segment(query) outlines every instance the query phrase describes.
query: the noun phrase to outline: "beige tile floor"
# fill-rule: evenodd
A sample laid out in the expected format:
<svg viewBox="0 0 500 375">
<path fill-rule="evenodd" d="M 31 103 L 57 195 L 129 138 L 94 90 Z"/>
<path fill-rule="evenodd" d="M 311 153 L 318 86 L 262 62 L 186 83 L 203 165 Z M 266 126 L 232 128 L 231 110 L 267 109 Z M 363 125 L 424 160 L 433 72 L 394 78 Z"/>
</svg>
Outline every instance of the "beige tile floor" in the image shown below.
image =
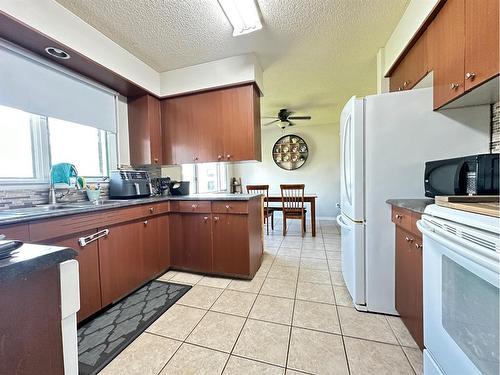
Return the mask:
<svg viewBox="0 0 500 375">
<path fill-rule="evenodd" d="M 396 317 L 358 312 L 354 309 L 340 271 L 340 242 L 339 229 L 333 221 L 319 221 L 317 237 L 312 238 L 310 232 L 302 239 L 297 221 L 292 222 L 287 236 L 281 237 L 281 225 L 278 219 L 274 232 L 265 236 L 265 252 L 261 268 L 252 281 L 233 280 L 171 271 L 160 277 L 161 280 L 193 285 L 192 289 L 155 322 L 104 369 L 101 374 L 133 374 L 148 375 L 191 374 L 288 374 L 422 374 L 422 354 L 400 319 Z"/>
</svg>

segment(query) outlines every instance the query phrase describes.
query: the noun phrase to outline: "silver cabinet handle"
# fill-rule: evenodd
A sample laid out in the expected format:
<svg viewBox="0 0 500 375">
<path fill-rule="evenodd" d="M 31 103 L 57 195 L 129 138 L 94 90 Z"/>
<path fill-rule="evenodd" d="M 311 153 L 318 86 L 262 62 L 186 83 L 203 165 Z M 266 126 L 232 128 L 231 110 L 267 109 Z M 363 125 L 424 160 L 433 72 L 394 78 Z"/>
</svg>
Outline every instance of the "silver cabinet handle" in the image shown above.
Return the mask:
<svg viewBox="0 0 500 375">
<path fill-rule="evenodd" d="M 473 80 L 475 78 L 476 74 L 473 72 L 467 72 L 465 76 L 466 80 Z"/>
<path fill-rule="evenodd" d="M 395 216 L 396 219 L 401 219 L 404 217 L 402 216 L 403 215 L 397 214 Z"/>
<path fill-rule="evenodd" d="M 206 215 L 203 219 L 205 220 L 203 221 L 207 221 L 208 219 L 208 217 Z"/>
<path fill-rule="evenodd" d="M 226 209 L 230 209 L 232 207 L 230 205 L 226 205 L 225 207 Z"/>
<path fill-rule="evenodd" d="M 220 153 L 217 157 L 218 160 L 221 160 L 223 157 Z"/>
<path fill-rule="evenodd" d="M 410 243 L 413 243 L 414 239 L 407 237 L 405 237 L 405 240 Z"/>
<path fill-rule="evenodd" d="M 420 244 L 416 243 L 415 245 L 416 249 L 422 249 L 423 245 L 422 247 L 422 244 Z"/>
<path fill-rule="evenodd" d="M 147 225 L 148 224 L 148 220 L 145 220 L 144 223 L 144 225 Z"/>
<path fill-rule="evenodd" d="M 457 90 L 460 86 L 460 84 L 458 83 L 451 83 L 450 86 L 450 90 Z"/>
<path fill-rule="evenodd" d="M 85 247 L 88 244 L 92 242 L 108 235 L 109 233 L 109 229 L 105 229 L 85 237 L 81 237 L 78 239 L 78 243 L 79 243 L 81 247 Z"/>
<path fill-rule="evenodd" d="M 227 159 L 229 159 L 233 156 L 229 154 L 228 154 L 227 157 Z"/>
<path fill-rule="evenodd" d="M 150 207 L 149 210 L 150 213 L 154 213 L 154 207 Z"/>
<path fill-rule="evenodd" d="M 220 218 L 215 216 L 214 218 L 214 222 L 215 220 L 217 222 L 219 219 Z"/>
<path fill-rule="evenodd" d="M 195 209 L 199 206 L 195 204 L 194 204 L 193 203 L 191 207 L 194 209 Z"/>
</svg>

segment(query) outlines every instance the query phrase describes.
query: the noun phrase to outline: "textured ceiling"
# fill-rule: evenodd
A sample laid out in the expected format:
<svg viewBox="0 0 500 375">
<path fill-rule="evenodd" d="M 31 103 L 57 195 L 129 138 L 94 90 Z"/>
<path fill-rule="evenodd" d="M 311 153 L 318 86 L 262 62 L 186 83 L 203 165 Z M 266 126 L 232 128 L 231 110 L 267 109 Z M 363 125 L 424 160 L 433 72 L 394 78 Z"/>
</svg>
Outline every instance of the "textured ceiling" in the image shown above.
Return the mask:
<svg viewBox="0 0 500 375">
<path fill-rule="evenodd" d="M 117 43 L 160 72 L 251 52 L 256 54 L 264 70 L 264 97 L 262 101 L 262 115 L 274 115 L 281 107 L 296 110 L 298 114 L 309 114 L 314 118 L 310 121 L 300 123 L 305 126 L 338 122 L 341 109 L 350 96 L 370 94 L 376 92 L 376 51 L 386 42 L 403 13 L 410 0 L 257 0 L 261 13 L 264 28 L 257 32 L 232 38 L 232 28 L 215 0 L 56 0 L 72 12 Z"/>
</svg>

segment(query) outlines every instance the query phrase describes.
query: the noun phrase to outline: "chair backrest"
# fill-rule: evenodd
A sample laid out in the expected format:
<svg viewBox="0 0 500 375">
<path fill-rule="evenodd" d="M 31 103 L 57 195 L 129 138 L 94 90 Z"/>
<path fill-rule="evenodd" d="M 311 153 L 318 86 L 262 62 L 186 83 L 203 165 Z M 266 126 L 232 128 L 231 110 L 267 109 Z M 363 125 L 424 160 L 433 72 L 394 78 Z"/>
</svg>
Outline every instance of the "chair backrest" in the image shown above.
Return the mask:
<svg viewBox="0 0 500 375">
<path fill-rule="evenodd" d="M 303 210 L 304 206 L 304 196 L 305 184 L 281 184 L 280 186 L 281 192 L 283 211 Z"/>
<path fill-rule="evenodd" d="M 264 195 L 266 198 L 265 202 L 265 206 L 266 210 L 268 207 L 269 189 L 269 185 L 248 185 L 246 186 L 247 190 L 247 193 L 251 193 Z"/>
</svg>

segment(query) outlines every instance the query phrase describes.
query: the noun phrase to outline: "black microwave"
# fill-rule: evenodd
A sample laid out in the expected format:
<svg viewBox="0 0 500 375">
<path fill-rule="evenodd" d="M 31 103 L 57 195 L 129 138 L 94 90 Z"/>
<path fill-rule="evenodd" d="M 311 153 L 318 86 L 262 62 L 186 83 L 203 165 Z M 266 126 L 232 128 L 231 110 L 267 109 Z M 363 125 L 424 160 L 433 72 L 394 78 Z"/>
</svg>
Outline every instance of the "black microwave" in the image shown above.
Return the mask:
<svg viewBox="0 0 500 375">
<path fill-rule="evenodd" d="M 499 154 L 479 154 L 470 156 L 426 162 L 424 180 L 425 196 L 430 197 L 456 195 L 499 195 Z"/>
</svg>

